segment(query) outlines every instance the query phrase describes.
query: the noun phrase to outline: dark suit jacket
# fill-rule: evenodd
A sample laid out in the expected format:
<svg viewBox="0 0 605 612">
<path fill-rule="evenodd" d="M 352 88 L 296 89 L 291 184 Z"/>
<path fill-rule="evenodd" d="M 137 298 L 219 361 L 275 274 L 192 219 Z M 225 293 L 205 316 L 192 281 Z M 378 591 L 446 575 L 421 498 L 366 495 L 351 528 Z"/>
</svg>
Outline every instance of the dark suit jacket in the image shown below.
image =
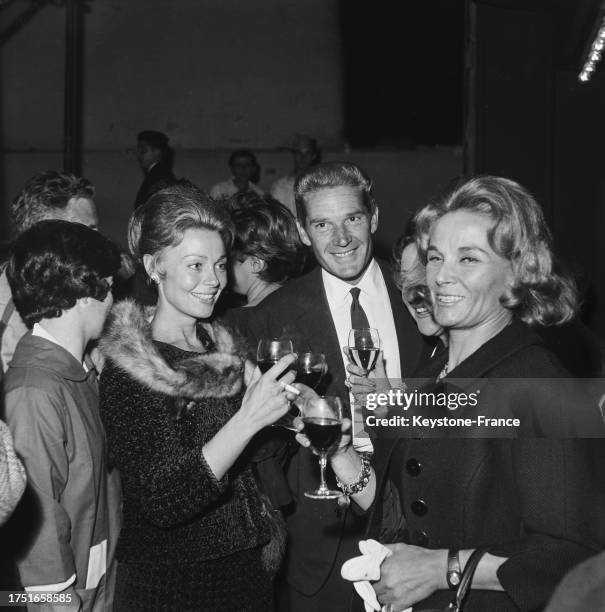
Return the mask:
<svg viewBox="0 0 605 612">
<path fill-rule="evenodd" d="M 487 544 L 491 553 L 509 558 L 497 571 L 505 592 L 471 591 L 465 606 L 467 612 L 504 612 L 540 610 L 544 607 L 555 585 L 571 567 L 605 546 L 605 442 L 601 439 L 426 439 L 386 440 L 380 437 L 375 444 L 374 465 L 378 481 L 376 501 L 372 510 L 368 534 L 386 541 L 401 541 L 433 549 L 448 548 L 467 549 Z M 567 375 L 554 355 L 544 347 L 540 338 L 519 321 L 515 321 L 453 370 L 450 376 L 497 378 L 553 378 Z M 426 600 L 415 605 L 415 609 L 443 608 L 451 598 L 450 592 L 438 591 Z M 430 363 L 423 373 L 435 377 L 442 367 L 445 356 Z M 571 413 L 576 408 L 572 403 L 568 408 Z"/>
<path fill-rule="evenodd" d="M 136 208 L 145 203 L 150 196 L 156 189 L 159 183 L 162 183 L 161 188 L 174 184 L 177 180 L 170 166 L 165 161 L 160 161 L 147 172 L 137 194 L 134 207 Z"/>
<path fill-rule="evenodd" d="M 362 527 L 349 511 L 338 517 L 336 502 L 310 500 L 304 496 L 304 491 L 318 487 L 319 477 L 317 457 L 305 449 L 298 449 L 288 466 L 287 477 L 295 502 L 294 510 L 287 518 L 290 540 L 286 571 L 289 584 L 307 596 L 318 592 L 332 571 L 339 572 L 341 563 L 348 558 L 359 554 L 356 544 L 362 533 Z M 270 295 L 256 308 L 246 310 L 243 331 L 249 340 L 251 347 L 255 347 L 259 338 L 286 336 L 292 338 L 296 351 L 311 350 L 326 353 L 329 374 L 318 389 L 319 394 L 336 394 L 348 399 L 348 390 L 344 384 L 346 375 L 341 356 L 342 351 L 331 316 L 321 276 L 321 268 L 317 267 L 305 276 L 291 281 L 281 289 Z M 408 376 L 415 370 L 422 352 L 423 340 L 405 307 L 385 265 L 379 263 L 386 283 L 388 294 L 385 298 L 390 300 L 400 349 L 402 373 Z M 348 605 L 348 600 L 343 600 L 343 606 Z"/>
</svg>

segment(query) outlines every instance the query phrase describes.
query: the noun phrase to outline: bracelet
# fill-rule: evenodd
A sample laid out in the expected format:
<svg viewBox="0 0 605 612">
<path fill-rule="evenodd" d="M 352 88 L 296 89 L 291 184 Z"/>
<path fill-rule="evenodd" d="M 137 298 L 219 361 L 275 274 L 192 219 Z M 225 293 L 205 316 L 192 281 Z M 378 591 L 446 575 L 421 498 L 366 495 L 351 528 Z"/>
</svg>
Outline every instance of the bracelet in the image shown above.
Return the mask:
<svg viewBox="0 0 605 612">
<path fill-rule="evenodd" d="M 348 497 L 354 494 L 360 493 L 366 487 L 370 480 L 371 468 L 371 463 L 370 461 L 371 453 L 359 453 L 362 465 L 358 477 L 352 482 L 348 484 L 343 484 L 337 477 L 336 480 L 338 486 L 342 491 L 344 495 Z"/>
</svg>

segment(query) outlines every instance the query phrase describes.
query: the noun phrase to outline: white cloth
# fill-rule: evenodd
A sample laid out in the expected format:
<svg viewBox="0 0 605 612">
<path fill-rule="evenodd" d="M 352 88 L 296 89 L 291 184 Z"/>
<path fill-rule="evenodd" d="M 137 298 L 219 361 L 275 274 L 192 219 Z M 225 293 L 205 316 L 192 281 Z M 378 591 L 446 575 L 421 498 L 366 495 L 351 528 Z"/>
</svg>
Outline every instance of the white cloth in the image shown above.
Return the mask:
<svg viewBox="0 0 605 612">
<path fill-rule="evenodd" d="M 360 289 L 359 301 L 367 316 L 370 326 L 378 330 L 385 363 L 387 376 L 391 379 L 401 379 L 400 355 L 392 309 L 383 275 L 377 262 L 373 259 L 356 286 Z M 351 326 L 351 316 L 350 312 L 352 301 L 351 290 L 354 286 L 322 270 L 322 277 L 331 314 L 336 330 L 345 372 L 348 361 L 341 349 L 348 345 L 348 337 Z M 359 437 L 364 424 L 360 421 L 361 411 L 355 410 L 353 416 L 353 435 L 355 449 L 362 451 L 372 451 L 372 444 L 367 436 Z M 350 400 L 353 407 L 353 395 Z"/>
<path fill-rule="evenodd" d="M 228 198 L 234 195 L 238 192 L 238 188 L 234 183 L 232 178 L 214 185 L 210 191 L 210 196 L 215 199 Z M 248 186 L 248 190 L 254 192 L 261 196 L 265 193 L 253 183 L 249 181 Z"/>
<path fill-rule="evenodd" d="M 382 609 L 370 581 L 376 581 L 380 579 L 380 568 L 383 561 L 391 554 L 390 550 L 375 540 L 371 539 L 359 541 L 359 548 L 362 555 L 348 560 L 343 565 L 341 569 L 341 576 L 346 580 L 353 581 L 355 589 L 363 600 L 366 612 L 379 611 Z M 411 607 L 401 612 L 413 612 Z"/>
<path fill-rule="evenodd" d="M 295 178 L 291 175 L 287 175 L 278 179 L 271 185 L 270 192 L 271 196 L 283 204 L 292 212 L 296 218 L 297 214 L 295 202 L 294 189 Z"/>
</svg>

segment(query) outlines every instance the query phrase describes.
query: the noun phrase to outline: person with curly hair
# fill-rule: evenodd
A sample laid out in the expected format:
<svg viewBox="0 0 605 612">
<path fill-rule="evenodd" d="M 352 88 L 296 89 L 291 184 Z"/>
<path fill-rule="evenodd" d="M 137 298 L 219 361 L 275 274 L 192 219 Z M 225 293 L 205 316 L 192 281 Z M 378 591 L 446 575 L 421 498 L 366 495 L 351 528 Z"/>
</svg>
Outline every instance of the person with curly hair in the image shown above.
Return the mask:
<svg viewBox="0 0 605 612">
<path fill-rule="evenodd" d="M 463 428 L 440 429 L 442 436 L 417 427 L 387 436 L 378 429 L 371 472 L 365 487 L 355 486 L 352 498 L 370 514 L 368 534 L 386 543 L 390 553 L 381 565 L 380 578 L 373 586 L 379 602 L 389 609 L 443 609 L 451 599 L 462 569 L 475 549 L 486 546 L 464 607 L 467 612 L 526 612 L 543 609 L 559 580 L 569 569 L 605 546 L 604 446 L 602 440 L 579 437 L 605 437 L 604 426 L 595 404 L 583 403 L 581 396 L 557 395 L 558 382 L 540 384 L 538 379 L 566 379 L 570 375 L 529 325 L 555 325 L 572 319 L 579 303 L 573 282 L 555 270 L 550 234 L 538 203 L 521 185 L 504 178 L 484 176 L 461 183 L 441 201 L 424 207 L 414 218 L 435 322 L 448 332 L 449 346 L 414 375 L 430 382 L 419 390 L 442 395 L 480 392 L 479 402 L 431 408 L 430 417 L 477 420 L 479 416 L 517 418 L 520 425 L 482 432 Z M 345 437 L 330 462 L 340 481 L 349 486 L 355 484 L 363 463 Z M 355 365 L 348 366 L 354 388 L 363 374 Z"/>
<path fill-rule="evenodd" d="M 29 485 L 25 501 L 17 512 L 28 532 L 23 534 L 17 560 L 20 581 L 27 591 L 47 591 L 59 594 L 72 603 L 68 609 L 88 611 L 111 610 L 114 572 L 113 558 L 119 527 L 119 482 L 114 474 L 110 474 L 106 460 L 105 437 L 98 410 L 98 389 L 95 371 L 87 368 L 84 357 L 87 344 L 100 336 L 112 299 L 111 286 L 120 265 L 119 251 L 108 239 L 82 224 L 56 220 L 38 222 L 21 234 L 14 245 L 6 270 L 16 308 L 29 330 L 19 342 L 4 381 L 6 420 L 14 439 L 15 450 L 23 462 Z"/>
<path fill-rule="evenodd" d="M 12 203 L 11 210 L 13 223 L 18 235 L 39 221 L 47 219 L 59 219 L 83 224 L 97 230 L 98 222 L 97 210 L 93 199 L 95 191 L 91 182 L 84 178 L 51 170 L 47 170 L 34 175 L 25 185 L 22 190 Z M 0 362 L 3 372 L 7 369 L 18 341 L 27 332 L 27 327 L 15 309 L 5 271 L 2 266 L 0 277 L 0 317 L 3 323 L 0 327 Z"/>
<path fill-rule="evenodd" d="M 294 216 L 282 204 L 270 197 L 256 198 L 247 201 L 246 206 L 233 210 L 232 217 L 235 227 L 235 237 L 233 247 L 230 255 L 232 287 L 235 292 L 246 297 L 248 307 L 256 306 L 265 298 L 280 287 L 290 278 L 300 275 L 304 261 L 304 247 L 299 237 Z"/>
</svg>

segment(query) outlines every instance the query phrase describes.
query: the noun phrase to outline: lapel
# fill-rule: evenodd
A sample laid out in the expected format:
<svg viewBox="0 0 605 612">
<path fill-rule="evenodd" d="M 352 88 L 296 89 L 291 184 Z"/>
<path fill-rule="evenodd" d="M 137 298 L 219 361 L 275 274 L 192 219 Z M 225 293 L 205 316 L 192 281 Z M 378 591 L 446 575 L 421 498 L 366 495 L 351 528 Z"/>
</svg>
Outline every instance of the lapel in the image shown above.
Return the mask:
<svg viewBox="0 0 605 612">
<path fill-rule="evenodd" d="M 333 320 L 330 311 L 322 278 L 321 268 L 318 266 L 306 276 L 297 289 L 296 305 L 292 313 L 292 323 L 296 330 L 296 334 L 299 339 L 294 349 L 300 351 L 312 350 L 325 353 L 328 364 L 328 375 L 319 388 L 319 392 L 338 394 L 347 397 L 348 391 L 344 384 L 346 374 L 342 363 L 341 350 Z"/>
</svg>

